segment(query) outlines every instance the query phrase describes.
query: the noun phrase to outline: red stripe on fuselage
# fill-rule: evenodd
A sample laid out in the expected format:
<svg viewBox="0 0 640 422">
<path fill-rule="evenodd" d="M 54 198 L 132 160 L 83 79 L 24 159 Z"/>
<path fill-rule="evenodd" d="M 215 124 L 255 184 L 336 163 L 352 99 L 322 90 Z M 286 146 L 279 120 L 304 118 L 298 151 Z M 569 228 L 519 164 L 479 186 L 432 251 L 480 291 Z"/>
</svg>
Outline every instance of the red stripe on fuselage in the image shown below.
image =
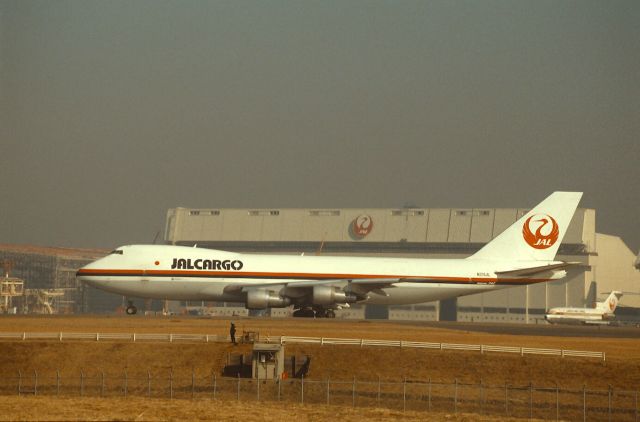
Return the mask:
<svg viewBox="0 0 640 422">
<path fill-rule="evenodd" d="M 300 273 L 272 272 L 213 271 L 156 270 L 92 269 L 80 269 L 76 274 L 88 276 L 138 276 L 171 277 L 181 276 L 187 277 L 238 278 L 275 279 L 324 280 L 347 280 L 370 279 L 403 279 L 403 283 L 413 281 L 417 283 L 428 281 L 439 282 L 501 284 L 514 284 L 546 282 L 551 279 L 513 278 L 474 278 L 462 277 L 399 275 L 359 274 Z"/>
</svg>

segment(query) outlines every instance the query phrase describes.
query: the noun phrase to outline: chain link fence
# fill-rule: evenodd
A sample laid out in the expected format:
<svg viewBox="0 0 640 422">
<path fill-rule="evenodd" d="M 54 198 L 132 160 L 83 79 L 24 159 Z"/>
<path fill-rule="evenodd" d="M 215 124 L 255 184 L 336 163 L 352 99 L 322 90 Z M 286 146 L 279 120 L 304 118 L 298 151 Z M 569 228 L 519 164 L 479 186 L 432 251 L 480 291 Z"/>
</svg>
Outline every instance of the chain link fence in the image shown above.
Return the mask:
<svg viewBox="0 0 640 422">
<path fill-rule="evenodd" d="M 108 373 L 97 370 L 75 373 L 20 371 L 15 374 L 5 374 L 0 377 L 0 395 L 35 395 L 69 397 L 125 397 L 129 396 L 170 399 L 209 399 L 247 401 L 275 401 L 362 407 L 377 407 L 401 410 L 444 412 L 558 420 L 639 421 L 638 392 L 613 389 L 592 389 L 585 386 L 579 389 L 535 386 L 531 383 L 523 385 L 451 382 L 416 380 L 391 381 L 379 379 L 375 380 L 287 379 L 278 381 L 225 377 L 216 374 L 204 375 L 196 370 L 189 372 L 160 371 Z"/>
</svg>

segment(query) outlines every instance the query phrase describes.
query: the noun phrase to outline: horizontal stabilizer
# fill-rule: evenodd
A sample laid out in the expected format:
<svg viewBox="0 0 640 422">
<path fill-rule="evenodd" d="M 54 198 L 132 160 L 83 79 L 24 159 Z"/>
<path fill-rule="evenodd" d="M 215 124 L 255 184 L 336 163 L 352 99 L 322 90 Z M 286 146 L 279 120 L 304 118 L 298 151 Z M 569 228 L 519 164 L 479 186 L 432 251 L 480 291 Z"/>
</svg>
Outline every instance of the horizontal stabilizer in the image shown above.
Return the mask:
<svg viewBox="0 0 640 422">
<path fill-rule="evenodd" d="M 544 272 L 562 269 L 571 266 L 580 265 L 580 262 L 563 262 L 561 263 L 531 267 L 522 268 L 518 269 L 502 271 L 495 271 L 495 274 L 499 276 L 528 276 Z"/>
</svg>

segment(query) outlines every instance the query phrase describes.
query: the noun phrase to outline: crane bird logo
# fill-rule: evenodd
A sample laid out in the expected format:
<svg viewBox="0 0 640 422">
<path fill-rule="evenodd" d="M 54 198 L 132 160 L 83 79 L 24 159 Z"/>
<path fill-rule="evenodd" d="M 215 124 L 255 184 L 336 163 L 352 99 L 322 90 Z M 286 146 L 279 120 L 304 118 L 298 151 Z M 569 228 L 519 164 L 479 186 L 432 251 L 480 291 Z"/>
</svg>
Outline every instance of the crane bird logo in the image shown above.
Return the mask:
<svg viewBox="0 0 640 422">
<path fill-rule="evenodd" d="M 372 231 L 373 227 L 373 219 L 368 215 L 364 214 L 360 215 L 353 220 L 349 228 L 350 235 L 357 240 L 362 239 L 368 235 Z"/>
<path fill-rule="evenodd" d="M 527 244 L 536 249 L 546 249 L 555 244 L 559 236 L 559 226 L 554 218 L 546 214 L 539 214 L 528 217 L 523 226 L 523 237 Z M 533 233 L 531 225 L 535 223 L 541 223 Z"/>
</svg>

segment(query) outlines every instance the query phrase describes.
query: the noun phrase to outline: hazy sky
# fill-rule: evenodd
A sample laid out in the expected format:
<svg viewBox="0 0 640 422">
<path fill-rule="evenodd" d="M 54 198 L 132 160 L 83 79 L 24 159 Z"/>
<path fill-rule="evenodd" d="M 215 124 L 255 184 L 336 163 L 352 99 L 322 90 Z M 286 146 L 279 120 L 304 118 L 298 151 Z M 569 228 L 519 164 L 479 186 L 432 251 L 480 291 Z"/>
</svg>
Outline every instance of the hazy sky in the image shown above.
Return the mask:
<svg viewBox="0 0 640 422">
<path fill-rule="evenodd" d="M 0 1 L 0 242 L 107 248 L 123 244 L 150 242 L 163 226 L 168 207 L 397 207 L 409 202 L 425 207 L 531 207 L 556 189 L 585 191 L 581 206 L 597 209 L 597 231 L 621 236 L 636 253 L 640 246 L 640 1 L 205 1 Z"/>
</svg>

